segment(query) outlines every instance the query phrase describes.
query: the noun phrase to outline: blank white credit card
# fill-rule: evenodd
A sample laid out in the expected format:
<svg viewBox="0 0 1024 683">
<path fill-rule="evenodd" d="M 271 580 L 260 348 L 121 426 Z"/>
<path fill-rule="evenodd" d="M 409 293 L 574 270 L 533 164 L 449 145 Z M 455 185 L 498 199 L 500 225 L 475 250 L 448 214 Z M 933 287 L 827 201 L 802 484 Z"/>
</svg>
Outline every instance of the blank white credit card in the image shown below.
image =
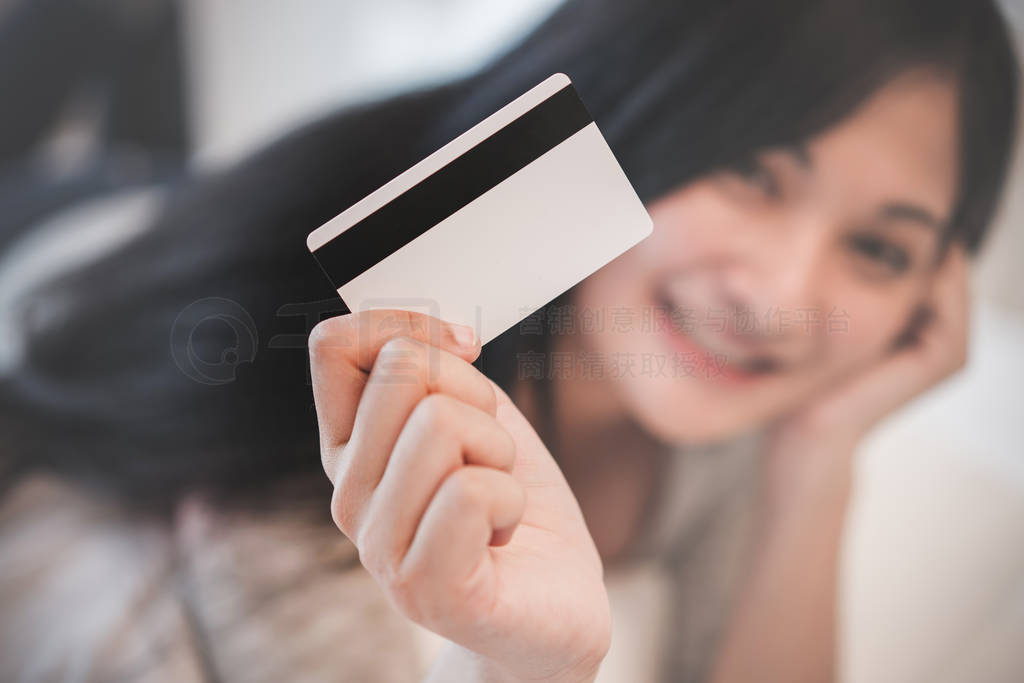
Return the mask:
<svg viewBox="0 0 1024 683">
<path fill-rule="evenodd" d="M 651 219 L 566 75 L 555 74 L 311 233 L 306 243 L 351 312 L 380 308 L 417 311 L 474 328 L 485 344 L 615 258 L 652 232 Z"/>
</svg>

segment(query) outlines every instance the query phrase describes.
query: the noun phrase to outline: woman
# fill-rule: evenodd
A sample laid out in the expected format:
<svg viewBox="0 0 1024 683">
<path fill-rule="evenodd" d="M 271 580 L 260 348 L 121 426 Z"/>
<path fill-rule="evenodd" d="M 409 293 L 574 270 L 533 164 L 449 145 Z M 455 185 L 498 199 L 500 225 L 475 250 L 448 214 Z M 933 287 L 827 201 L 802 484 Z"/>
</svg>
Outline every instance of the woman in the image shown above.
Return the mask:
<svg viewBox="0 0 1024 683">
<path fill-rule="evenodd" d="M 990 2 L 568 2 L 511 53 L 464 81 L 340 113 L 297 132 L 218 178 L 205 178 L 173 197 L 149 231 L 97 264 L 66 275 L 39 292 L 21 363 L 4 384 L 7 486 L 7 572 L 3 643 L 19 655 L 0 657 L 15 673 L 67 671 L 54 662 L 69 661 L 97 677 L 400 679 L 411 670 L 407 645 L 388 643 L 393 661 L 367 663 L 366 650 L 395 636 L 367 600 L 374 581 L 397 611 L 454 641 L 431 671 L 434 679 L 590 680 L 608 649 L 610 621 L 602 572 L 642 557 L 664 558 L 675 569 L 673 622 L 665 631 L 663 680 L 825 680 L 832 677 L 836 557 L 855 443 L 876 420 L 960 367 L 964 354 L 966 255 L 979 245 L 997 201 L 1013 139 L 1018 74 L 1003 22 Z M 556 70 L 568 72 L 654 219 L 655 234 L 545 308 L 541 329 L 513 328 L 484 351 L 419 318 L 383 313 L 338 316 L 314 328 L 310 342 L 314 416 L 301 341 L 327 304 L 302 240 L 308 231 Z M 56 569 L 40 527 L 72 546 L 113 519 L 120 537 L 143 539 L 146 555 L 117 563 L 118 587 Z M 69 585 L 68 600 L 114 592 L 126 608 L 50 642 L 55 660 L 33 648 L 30 635 L 62 614 L 46 590 Z M 389 353 L 424 354 L 431 344 L 442 347 L 438 385 L 374 383 Z M 319 435 L 323 467 L 334 486 L 331 516 L 352 543 L 330 536 L 327 497 L 313 455 Z M 530 365 L 539 357 L 551 362 L 538 381 Z M 75 486 L 40 485 L 39 472 Z M 233 333 L 215 322 L 237 320 Z"/>
</svg>

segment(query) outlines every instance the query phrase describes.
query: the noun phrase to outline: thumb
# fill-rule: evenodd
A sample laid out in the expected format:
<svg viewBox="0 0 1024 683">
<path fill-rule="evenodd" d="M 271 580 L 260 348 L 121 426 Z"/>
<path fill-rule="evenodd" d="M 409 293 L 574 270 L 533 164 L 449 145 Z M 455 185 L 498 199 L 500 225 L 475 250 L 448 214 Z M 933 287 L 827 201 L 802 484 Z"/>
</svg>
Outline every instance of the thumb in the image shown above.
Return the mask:
<svg viewBox="0 0 1024 683">
<path fill-rule="evenodd" d="M 574 536 L 581 526 L 585 528 L 584 518 L 578 503 L 556 461 L 526 418 L 501 388 L 490 379 L 496 398 L 496 419 L 512 436 L 516 446 L 516 453 L 512 474 L 527 491 L 528 503 L 522 518 L 522 523 L 545 528 L 561 534 L 566 538 Z"/>
</svg>

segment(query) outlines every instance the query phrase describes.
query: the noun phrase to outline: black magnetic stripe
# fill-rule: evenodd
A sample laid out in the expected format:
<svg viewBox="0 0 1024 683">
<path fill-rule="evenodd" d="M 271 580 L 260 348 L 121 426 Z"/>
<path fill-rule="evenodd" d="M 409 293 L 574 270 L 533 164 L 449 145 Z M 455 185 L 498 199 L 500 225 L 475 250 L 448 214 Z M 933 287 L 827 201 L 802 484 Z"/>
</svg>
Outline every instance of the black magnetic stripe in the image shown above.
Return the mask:
<svg viewBox="0 0 1024 683">
<path fill-rule="evenodd" d="M 575 90 L 570 84 L 345 231 L 313 252 L 314 256 L 337 289 L 488 191 L 591 123 L 592 119 Z"/>
</svg>

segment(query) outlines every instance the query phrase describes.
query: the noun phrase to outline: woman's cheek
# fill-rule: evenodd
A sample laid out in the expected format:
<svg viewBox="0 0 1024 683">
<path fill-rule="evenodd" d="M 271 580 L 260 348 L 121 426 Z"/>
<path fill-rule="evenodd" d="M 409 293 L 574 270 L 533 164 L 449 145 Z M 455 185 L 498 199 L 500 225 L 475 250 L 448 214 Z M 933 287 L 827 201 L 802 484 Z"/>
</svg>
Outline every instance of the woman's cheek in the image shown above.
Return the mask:
<svg viewBox="0 0 1024 683">
<path fill-rule="evenodd" d="M 830 325 L 825 332 L 825 342 L 828 357 L 832 359 L 830 371 L 826 373 L 830 378 L 840 376 L 877 362 L 887 354 L 909 318 L 912 307 L 908 298 L 893 292 L 889 297 L 878 296 L 866 297 L 861 301 L 852 301 L 834 306 Z"/>
</svg>

